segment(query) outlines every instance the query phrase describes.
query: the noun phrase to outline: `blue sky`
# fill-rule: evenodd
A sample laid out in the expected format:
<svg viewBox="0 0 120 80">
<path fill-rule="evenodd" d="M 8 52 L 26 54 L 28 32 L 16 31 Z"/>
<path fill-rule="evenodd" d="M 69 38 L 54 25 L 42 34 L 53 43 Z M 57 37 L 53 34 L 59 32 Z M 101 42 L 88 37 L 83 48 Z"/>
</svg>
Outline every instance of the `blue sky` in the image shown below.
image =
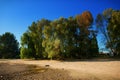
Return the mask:
<svg viewBox="0 0 120 80">
<path fill-rule="evenodd" d="M 6 32 L 10 32 L 14 34 L 19 42 L 22 35 L 27 29 L 30 24 L 34 21 L 40 20 L 40 19 L 44 18 L 52 20 L 57 19 L 60 17 L 64 17 L 66 18 L 70 16 L 77 16 L 75 15 L 80 14 L 84 11 L 88 10 L 92 13 L 94 18 L 95 18 L 98 13 L 102 13 L 105 9 L 110 8 L 111 8 L 115 9 L 120 10 L 120 0 L 0 0 L 0 35 L 1 35 Z M 99 46 L 103 47 L 102 46 L 99 40 Z"/>
</svg>

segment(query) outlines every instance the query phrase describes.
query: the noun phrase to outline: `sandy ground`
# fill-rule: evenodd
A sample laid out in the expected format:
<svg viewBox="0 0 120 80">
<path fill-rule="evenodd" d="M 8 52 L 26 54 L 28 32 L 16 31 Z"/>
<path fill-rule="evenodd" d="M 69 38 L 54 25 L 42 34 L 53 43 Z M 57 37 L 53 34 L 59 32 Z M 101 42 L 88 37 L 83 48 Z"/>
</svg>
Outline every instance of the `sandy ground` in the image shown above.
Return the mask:
<svg viewBox="0 0 120 80">
<path fill-rule="evenodd" d="M 14 60 L 0 60 L 0 80 L 120 80 L 120 61 L 114 60 L 93 60 L 87 61 L 89 60 L 83 61 L 64 61 L 46 60 L 24 60 L 16 59 Z M 50 66 L 45 66 L 48 65 Z"/>
</svg>

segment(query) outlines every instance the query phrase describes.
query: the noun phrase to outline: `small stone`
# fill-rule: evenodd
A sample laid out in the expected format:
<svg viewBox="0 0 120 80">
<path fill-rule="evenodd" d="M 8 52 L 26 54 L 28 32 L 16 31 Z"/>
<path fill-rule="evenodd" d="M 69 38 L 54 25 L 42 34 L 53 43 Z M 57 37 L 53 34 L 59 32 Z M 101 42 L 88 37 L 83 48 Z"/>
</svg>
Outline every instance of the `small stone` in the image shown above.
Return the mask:
<svg viewBox="0 0 120 80">
<path fill-rule="evenodd" d="M 4 76 L 0 76 L 2 78 Z"/>
<path fill-rule="evenodd" d="M 49 67 L 51 65 L 45 65 L 45 67 Z"/>
</svg>

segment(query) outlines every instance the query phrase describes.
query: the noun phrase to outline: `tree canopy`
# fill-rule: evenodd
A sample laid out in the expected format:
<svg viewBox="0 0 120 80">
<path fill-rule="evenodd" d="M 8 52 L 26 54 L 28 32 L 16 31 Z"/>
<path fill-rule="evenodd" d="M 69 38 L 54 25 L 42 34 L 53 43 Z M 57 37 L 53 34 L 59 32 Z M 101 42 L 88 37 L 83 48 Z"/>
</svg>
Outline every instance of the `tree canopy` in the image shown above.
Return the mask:
<svg viewBox="0 0 120 80">
<path fill-rule="evenodd" d="M 6 32 L 6 33 L 0 36 L 0 58 L 19 58 L 19 48 L 18 43 L 15 37 L 12 33 L 8 32 Z"/>
<path fill-rule="evenodd" d="M 107 48 L 110 49 L 111 54 L 113 54 L 115 56 L 120 54 L 120 46 L 119 48 L 120 44 L 119 45 L 120 41 L 120 35 L 119 37 L 120 33 L 119 34 L 120 30 L 120 27 L 119 29 L 120 24 L 120 20 L 119 22 L 120 16 L 120 11 L 118 10 L 114 10 L 110 8 L 111 9 L 106 9 L 105 12 L 104 10 L 102 14 L 98 14 L 96 20 L 96 25 L 98 28 L 99 31 L 101 31 L 99 32 L 103 34 L 106 41 L 104 41 Z"/>
<path fill-rule="evenodd" d="M 56 20 L 51 21 L 46 19 L 43 19 L 39 21 L 35 22 L 32 23 L 29 27 L 27 32 L 25 32 L 21 38 L 21 58 L 36 58 L 34 59 L 41 58 L 56 59 L 73 58 L 92 58 L 92 57 L 97 55 L 98 53 L 98 47 L 97 43 L 96 34 L 94 30 L 89 30 L 90 27 L 92 27 L 93 19 L 92 14 L 88 11 L 86 11 L 82 13 L 82 14 L 75 17 L 64 18 L 62 17 Z M 88 45 L 89 43 L 89 47 Z"/>
<path fill-rule="evenodd" d="M 111 42 L 107 44 L 108 49 L 110 47 L 112 47 L 114 53 L 114 57 L 115 56 L 119 55 L 120 57 L 120 10 L 116 11 L 115 9 L 113 12 L 112 10 L 112 14 L 110 19 L 109 22 L 107 30 L 108 30 L 108 34 L 110 38 L 110 40 Z"/>
</svg>

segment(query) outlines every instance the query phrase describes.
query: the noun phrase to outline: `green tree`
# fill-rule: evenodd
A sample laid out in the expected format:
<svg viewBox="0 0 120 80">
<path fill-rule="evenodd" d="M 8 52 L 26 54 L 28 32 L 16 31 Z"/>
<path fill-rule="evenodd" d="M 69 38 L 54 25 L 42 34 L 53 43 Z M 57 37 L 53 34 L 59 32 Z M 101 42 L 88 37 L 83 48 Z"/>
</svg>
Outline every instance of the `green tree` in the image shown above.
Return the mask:
<svg viewBox="0 0 120 80">
<path fill-rule="evenodd" d="M 76 18 L 70 17 L 68 19 L 66 29 L 67 27 L 66 31 L 69 33 L 66 34 L 67 46 L 66 47 L 67 57 L 72 58 L 76 58 L 80 55 L 78 54 L 79 52 L 79 31 L 80 29 L 78 23 L 77 25 L 77 21 Z"/>
<path fill-rule="evenodd" d="M 42 20 L 35 22 L 32 23 L 31 26 L 28 27 L 28 31 L 25 33 L 23 35 L 21 39 L 21 46 L 22 44 L 21 51 L 21 55 L 26 54 L 24 55 L 28 54 L 28 58 L 32 57 L 33 58 L 38 59 L 39 58 L 43 58 L 44 49 L 42 45 L 42 44 L 44 37 L 43 33 L 42 32 L 44 28 L 44 26 L 49 24 L 50 21 L 48 20 L 42 19 Z M 25 49 L 29 50 L 26 52 Z"/>
<path fill-rule="evenodd" d="M 100 54 L 98 54 L 99 52 L 99 51 L 97 39 L 96 37 L 97 35 L 96 31 L 91 31 L 91 35 L 89 41 L 89 53 L 88 51 L 89 55 L 88 53 L 89 58 L 96 57 Z"/>
<path fill-rule="evenodd" d="M 114 52 L 114 56 L 116 56 L 120 55 L 120 11 L 118 10 L 119 11 L 115 10 L 112 12 L 112 14 L 108 24 L 107 31 L 108 29 L 108 34 L 110 38 L 110 40 L 111 42 L 107 44 L 107 47 L 112 47 L 112 48 Z M 111 44 L 112 44 L 112 45 L 111 46 Z"/>
<path fill-rule="evenodd" d="M 52 60 L 52 55 L 55 54 L 51 51 L 53 48 L 53 42 L 52 38 L 53 40 L 52 36 L 53 38 L 52 33 L 53 32 L 51 26 L 50 25 L 48 26 L 44 26 L 43 34 L 44 36 L 43 43 L 42 41 L 42 46 L 43 46 L 45 50 L 43 54 L 45 58 L 51 58 Z"/>
<path fill-rule="evenodd" d="M 18 43 L 15 37 L 12 33 L 8 32 L 6 32 L 6 33 L 0 36 L 0 58 L 19 58 L 19 48 Z"/>
<path fill-rule="evenodd" d="M 32 40 L 32 37 L 28 35 L 31 33 L 27 32 L 26 33 L 25 32 L 21 38 L 21 43 L 20 56 L 22 59 L 27 58 L 35 58 L 36 57 L 35 53 L 37 53 L 35 51 L 34 44 Z"/>
</svg>

